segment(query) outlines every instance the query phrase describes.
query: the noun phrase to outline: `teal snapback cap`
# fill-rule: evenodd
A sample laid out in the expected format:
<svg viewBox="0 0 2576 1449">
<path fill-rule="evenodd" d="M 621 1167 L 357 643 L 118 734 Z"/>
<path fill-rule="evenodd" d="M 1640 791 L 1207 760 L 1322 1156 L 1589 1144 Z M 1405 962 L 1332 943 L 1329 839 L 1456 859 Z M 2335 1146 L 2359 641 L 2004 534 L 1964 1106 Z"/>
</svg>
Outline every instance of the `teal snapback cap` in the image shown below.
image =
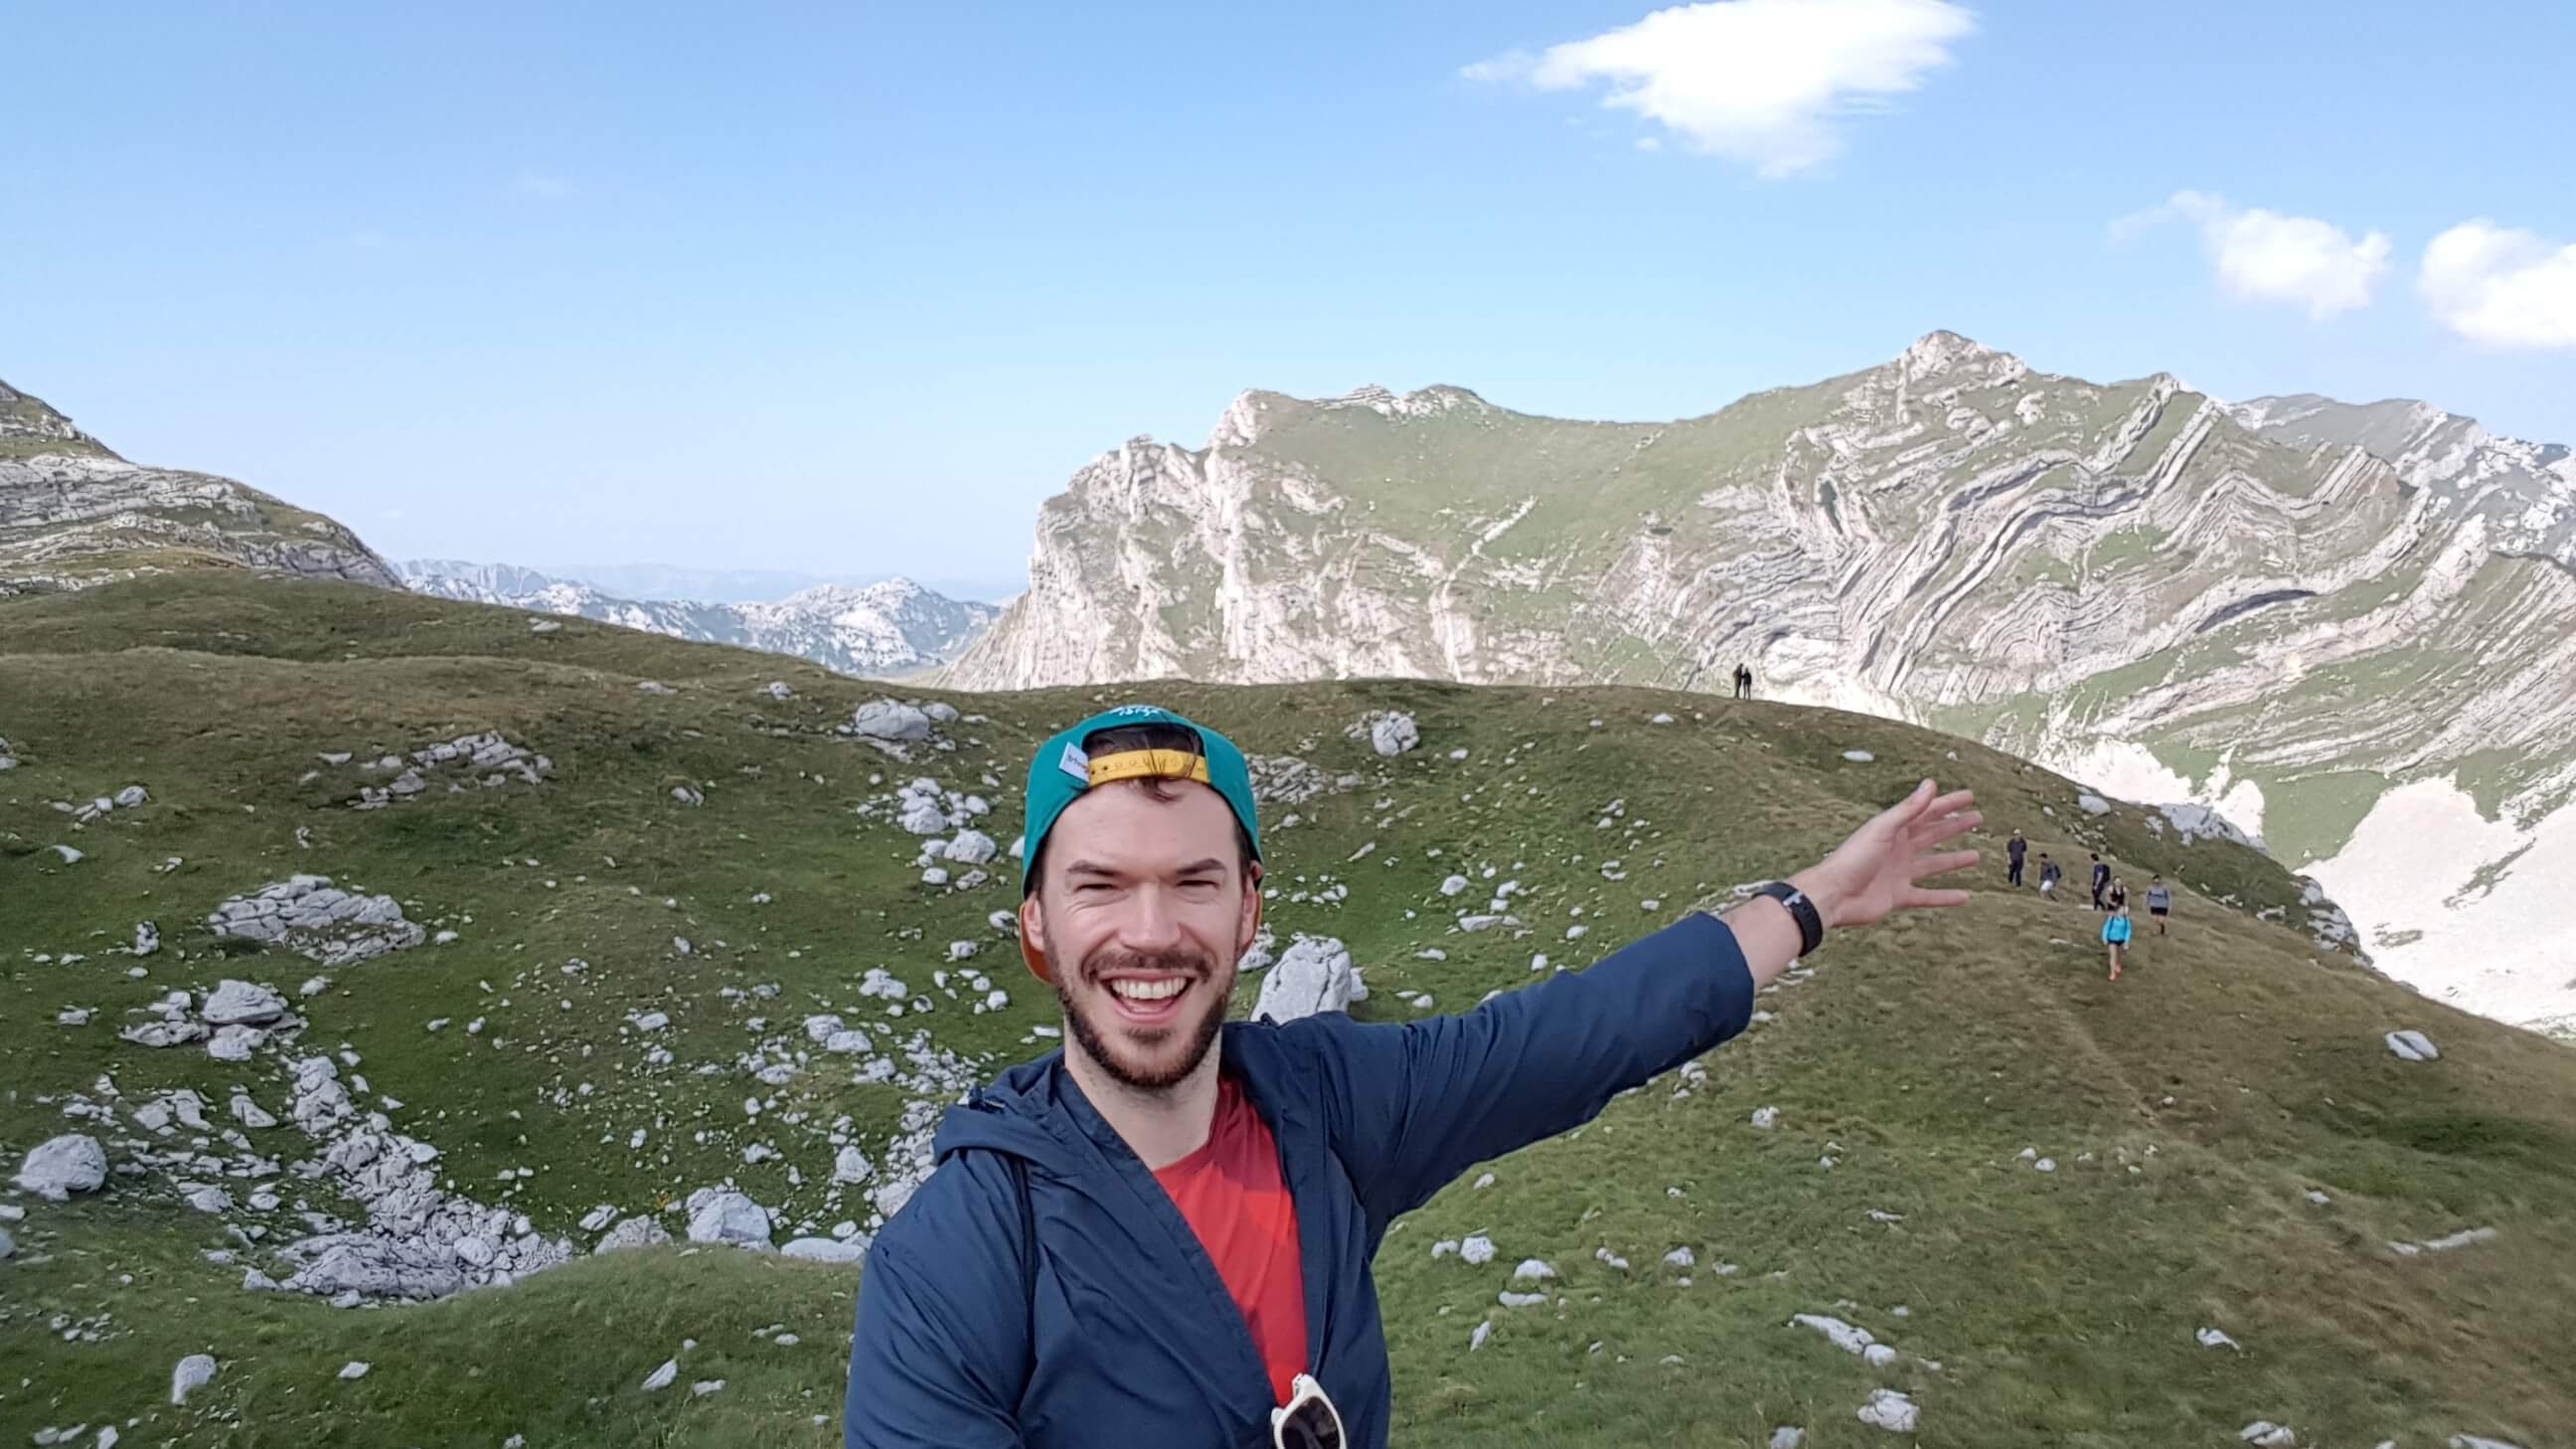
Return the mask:
<svg viewBox="0 0 2576 1449">
<path fill-rule="evenodd" d="M 1240 822 L 1258 860 L 1261 850 L 1256 806 L 1247 761 L 1239 748 L 1223 735 L 1171 711 L 1150 705 L 1126 705 L 1102 712 L 1049 739 L 1032 760 L 1027 781 L 1022 859 L 1025 895 L 1034 888 L 1039 850 L 1061 813 L 1091 787 L 1116 780 L 1151 777 L 1197 779 L 1217 790 Z M 1095 733 L 1116 728 L 1158 724 L 1175 726 L 1196 735 L 1202 747 L 1197 755 L 1178 750 L 1126 751 L 1094 761 L 1083 749 L 1083 741 Z"/>
<path fill-rule="evenodd" d="M 1034 891 L 1042 845 L 1061 814 L 1088 789 L 1119 780 L 1146 778 L 1196 779 L 1210 786 L 1225 800 L 1250 841 L 1255 861 L 1261 860 L 1260 830 L 1248 764 L 1240 749 L 1223 735 L 1171 711 L 1150 705 L 1125 705 L 1102 712 L 1050 738 L 1033 757 L 1027 780 L 1022 860 L 1024 898 Z M 1106 729 L 1159 724 L 1189 731 L 1199 742 L 1198 752 L 1170 749 L 1120 751 L 1094 759 L 1083 749 L 1083 741 Z M 1037 944 L 1023 939 L 1022 947 L 1031 970 L 1042 979 L 1052 978 Z"/>
</svg>

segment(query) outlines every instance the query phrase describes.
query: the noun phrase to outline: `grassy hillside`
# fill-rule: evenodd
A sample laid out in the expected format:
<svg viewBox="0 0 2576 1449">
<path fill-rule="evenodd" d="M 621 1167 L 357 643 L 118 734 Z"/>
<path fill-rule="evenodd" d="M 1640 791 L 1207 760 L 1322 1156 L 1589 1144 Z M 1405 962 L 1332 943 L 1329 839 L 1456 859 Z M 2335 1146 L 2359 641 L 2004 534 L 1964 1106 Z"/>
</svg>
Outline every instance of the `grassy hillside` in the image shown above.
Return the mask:
<svg viewBox="0 0 2576 1449">
<path fill-rule="evenodd" d="M 1760 1003 L 1772 1020 L 1570 1136 L 1488 1165 L 1397 1226 L 1380 1260 L 1404 1446 L 1758 1445 L 1792 1424 L 1817 1448 L 1892 1442 L 1855 1413 L 1882 1386 L 1912 1396 L 1924 1445 L 2230 1444 L 2255 1419 L 2292 1426 L 2301 1444 L 2439 1444 L 2464 1431 L 2540 1449 L 2576 1409 L 2576 1052 L 2418 998 L 2312 939 L 2298 884 L 2250 849 L 2180 839 L 2138 809 L 2087 816 L 2070 783 L 1983 748 L 1862 716 L 1617 689 L 1554 694 L 1414 682 L 949 696 L 964 716 L 902 762 L 833 729 L 882 690 L 782 659 L 361 588 L 202 574 L 0 602 L 0 890 L 0 1160 L 65 1130 L 170 1151 L 131 1116 L 160 1090 L 193 1087 L 220 1128 L 235 1087 L 284 1118 L 290 1057 L 338 1053 L 360 1103 L 436 1149 L 449 1185 L 588 1249 L 595 1206 L 662 1220 L 695 1188 L 732 1181 L 779 1215 L 778 1240 L 871 1217 L 864 1193 L 829 1187 L 837 1135 L 887 1165 L 933 1093 L 812 1048 L 803 1019 L 832 1011 L 894 1048 L 979 1071 L 1047 1049 L 1053 1008 L 986 917 L 1018 899 L 1007 857 L 976 890 L 924 884 L 892 795 L 917 775 L 990 802 L 983 829 L 1009 843 L 1028 750 L 1100 701 L 1148 696 L 1358 786 L 1269 811 L 1275 928 L 1340 936 L 1367 970 L 1372 1018 L 1452 1010 L 1531 981 L 1534 952 L 1577 967 L 1705 897 L 1800 866 L 1925 773 L 1977 789 L 1997 833 L 1972 907 L 1839 940 Z M 277 1209 L 199 1213 L 170 1172 L 112 1173 L 106 1190 L 58 1205 L 5 1192 L 17 1253 L 0 1266 L 0 1443 L 114 1422 L 127 1445 L 834 1444 L 856 1269 L 684 1244 L 592 1259 L 424 1306 L 352 1308 L 239 1286 L 308 1210 L 356 1215 L 290 1166 L 312 1146 L 288 1121 L 245 1136 L 279 1162 Z M 200 923 L 221 901 L 301 871 L 398 898 L 408 919 L 458 936 L 344 968 L 214 940 Z M 2087 911 L 2002 889 L 1999 833 L 2015 825 L 2061 859 L 2095 848 L 2178 884 L 2174 935 L 2144 939 L 2127 980 L 2105 983 Z M 130 1010 L 231 977 L 274 986 L 310 1024 L 240 1064 L 118 1040 Z M 489 730 L 551 758 L 543 782 L 431 789 L 364 811 L 357 762 Z M 1344 728 L 1382 707 L 1414 712 L 1423 747 L 1383 761 Z M 1793 1315 L 1834 1315 L 1899 1350 L 1883 1367 L 1837 1349 Z M 1454 922 L 1510 879 L 1520 927 L 1461 934 Z M 183 1408 L 168 1404 L 171 1365 L 202 1351 L 221 1369 Z M 135 783 L 150 799 L 79 827 L 61 810 Z M 2381 1041 L 2392 1028 L 2426 1032 L 2441 1059 L 2402 1063 Z M 1432 1245 L 1483 1232 L 1499 1255 L 1475 1268 Z M 876 967 L 906 982 L 903 1016 L 859 988 Z M 114 1088 L 122 1126 L 65 1117 Z M 2391 1249 L 2488 1227 L 2494 1236 L 2443 1252 Z M 1552 1282 L 1514 1284 L 1523 1258 L 1553 1264 Z M 1507 1310 L 1496 1294 L 1536 1286 L 1549 1302 Z M 147 919 L 165 944 L 123 954 Z"/>
</svg>

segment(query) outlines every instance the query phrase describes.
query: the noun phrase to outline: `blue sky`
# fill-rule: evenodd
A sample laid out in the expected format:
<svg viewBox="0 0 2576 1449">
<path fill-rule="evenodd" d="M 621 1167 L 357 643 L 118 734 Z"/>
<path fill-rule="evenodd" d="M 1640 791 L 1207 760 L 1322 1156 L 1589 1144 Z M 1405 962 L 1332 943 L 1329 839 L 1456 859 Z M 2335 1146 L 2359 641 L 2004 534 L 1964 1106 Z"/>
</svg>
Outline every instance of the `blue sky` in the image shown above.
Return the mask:
<svg viewBox="0 0 2576 1449">
<path fill-rule="evenodd" d="M 1140 432 L 1198 445 L 1234 393 L 1457 383 L 1523 411 L 1636 420 L 1703 413 L 1747 392 L 1870 366 L 1939 326 L 2100 381 L 2167 369 L 2218 395 L 2420 396 L 2518 435 L 2576 442 L 2576 169 L 2548 154 L 2576 115 L 2565 84 L 2576 6 L 2165 3 L 2161 5 L 1755 0 L 1664 14 L 1638 4 L 774 6 L 107 6 L 22 0 L 1 20 L 0 157 L 0 377 L 49 399 L 131 458 L 222 472 L 343 518 L 386 553 L 523 561 L 646 560 L 1019 586 L 1037 505 L 1087 459 Z"/>
</svg>

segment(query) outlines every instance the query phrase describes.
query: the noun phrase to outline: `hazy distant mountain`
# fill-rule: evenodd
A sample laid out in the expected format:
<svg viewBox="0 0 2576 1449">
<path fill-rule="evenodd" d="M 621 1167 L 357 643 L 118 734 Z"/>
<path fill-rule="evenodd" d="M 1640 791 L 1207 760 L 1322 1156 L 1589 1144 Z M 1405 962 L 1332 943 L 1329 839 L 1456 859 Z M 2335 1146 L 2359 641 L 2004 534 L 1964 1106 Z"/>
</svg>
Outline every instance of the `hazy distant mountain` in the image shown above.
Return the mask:
<svg viewBox="0 0 2576 1449">
<path fill-rule="evenodd" d="M 684 639 L 729 644 L 805 658 L 846 674 L 900 677 L 950 660 L 998 612 L 989 604 L 957 601 L 901 578 L 855 587 L 828 584 L 808 587 L 771 602 L 720 602 L 631 598 L 520 566 L 445 560 L 411 560 L 397 566 L 405 582 L 414 591 L 449 598 L 587 618 Z"/>
<path fill-rule="evenodd" d="M 533 567 L 557 580 L 587 583 L 606 593 L 633 599 L 745 603 L 775 601 L 806 590 L 824 587 L 864 587 L 876 580 L 868 576 L 819 574 L 780 569 L 712 569 L 660 563 L 546 564 Z M 1024 584 L 1018 581 L 927 578 L 918 581 L 925 589 L 960 601 L 999 602 L 1020 591 Z"/>
</svg>

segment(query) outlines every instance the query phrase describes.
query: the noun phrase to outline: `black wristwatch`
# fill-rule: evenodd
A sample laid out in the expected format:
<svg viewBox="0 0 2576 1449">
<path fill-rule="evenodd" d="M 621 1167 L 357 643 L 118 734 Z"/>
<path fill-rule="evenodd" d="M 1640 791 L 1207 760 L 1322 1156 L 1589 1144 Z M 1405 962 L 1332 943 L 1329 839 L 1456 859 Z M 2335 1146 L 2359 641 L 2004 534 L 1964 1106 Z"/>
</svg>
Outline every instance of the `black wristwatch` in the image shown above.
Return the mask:
<svg viewBox="0 0 2576 1449">
<path fill-rule="evenodd" d="M 1810 898 L 1797 888 L 1785 881 L 1774 881 L 1759 887 L 1754 894 L 1772 898 L 1781 902 L 1797 924 L 1801 937 L 1800 957 L 1812 954 L 1822 943 L 1825 932 L 1821 916 Z"/>
</svg>

